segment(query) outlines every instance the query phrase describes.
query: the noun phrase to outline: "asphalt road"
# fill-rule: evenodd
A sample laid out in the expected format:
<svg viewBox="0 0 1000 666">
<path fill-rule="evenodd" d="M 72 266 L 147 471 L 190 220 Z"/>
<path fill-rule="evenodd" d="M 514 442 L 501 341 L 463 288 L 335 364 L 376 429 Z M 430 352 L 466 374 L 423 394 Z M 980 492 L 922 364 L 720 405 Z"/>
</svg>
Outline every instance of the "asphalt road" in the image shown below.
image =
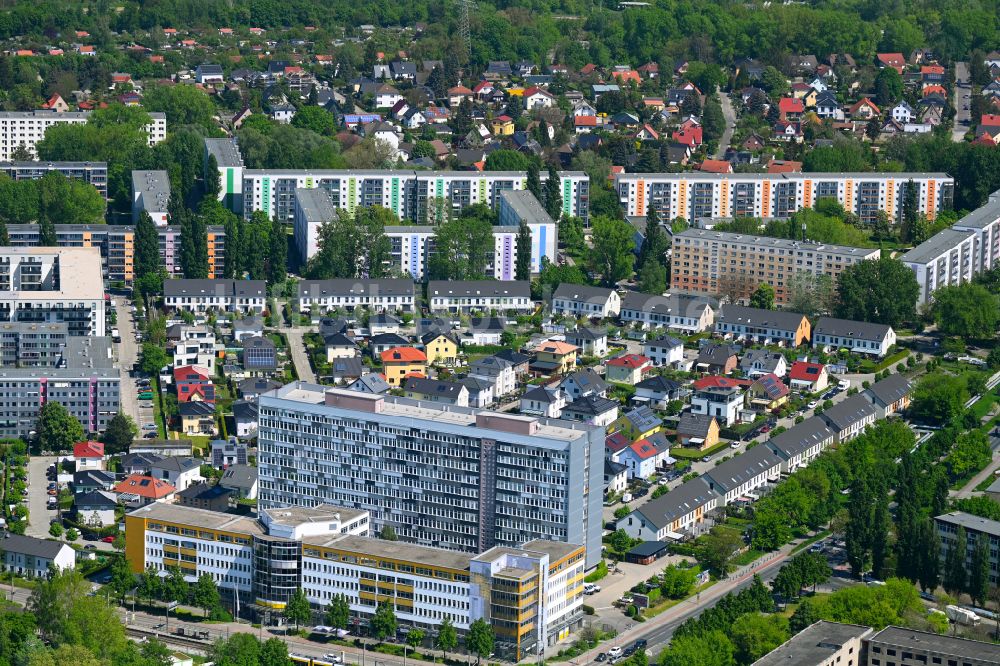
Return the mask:
<svg viewBox="0 0 1000 666">
<path fill-rule="evenodd" d="M 957 142 L 962 142 L 966 133 L 970 128 L 968 122 L 971 118 L 969 109 L 971 89 L 969 82 L 969 72 L 967 63 L 961 62 L 955 62 L 955 69 L 956 84 L 953 90 L 953 105 L 956 111 L 952 133 L 952 141 Z"/>
<path fill-rule="evenodd" d="M 734 132 L 736 121 L 736 114 L 730 98 L 727 93 L 720 91 L 719 95 L 724 118 L 726 122 L 726 127 L 722 136 L 720 139 L 718 148 L 715 155 L 716 159 L 722 159 L 725 153 L 728 148 Z"/>
<path fill-rule="evenodd" d="M 117 349 L 120 372 L 120 391 L 121 411 L 132 418 L 139 428 L 145 423 L 153 423 L 153 409 L 149 407 L 140 407 L 135 379 L 131 373 L 131 369 L 138 360 L 140 348 L 135 336 L 136 328 L 133 313 L 126 298 L 117 296 L 112 299 L 117 315 L 117 327 L 121 336 L 121 343 L 117 343 Z"/>
<path fill-rule="evenodd" d="M 27 491 L 29 516 L 29 523 L 25 531 L 26 535 L 41 538 L 47 538 L 50 519 L 57 517 L 57 511 L 47 509 L 47 485 L 46 468 L 56 460 L 56 456 L 32 456 L 28 463 L 28 487 Z"/>
</svg>

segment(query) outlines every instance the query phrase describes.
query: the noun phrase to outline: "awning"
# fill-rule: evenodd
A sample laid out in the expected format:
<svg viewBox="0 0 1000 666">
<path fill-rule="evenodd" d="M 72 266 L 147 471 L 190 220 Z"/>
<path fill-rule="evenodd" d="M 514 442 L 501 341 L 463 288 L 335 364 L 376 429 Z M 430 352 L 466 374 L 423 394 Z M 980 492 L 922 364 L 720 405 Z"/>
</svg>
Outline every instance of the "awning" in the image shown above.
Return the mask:
<svg viewBox="0 0 1000 666">
<path fill-rule="evenodd" d="M 665 536 L 666 538 L 678 541 L 684 539 L 684 535 L 673 531 L 668 531 Z"/>
</svg>

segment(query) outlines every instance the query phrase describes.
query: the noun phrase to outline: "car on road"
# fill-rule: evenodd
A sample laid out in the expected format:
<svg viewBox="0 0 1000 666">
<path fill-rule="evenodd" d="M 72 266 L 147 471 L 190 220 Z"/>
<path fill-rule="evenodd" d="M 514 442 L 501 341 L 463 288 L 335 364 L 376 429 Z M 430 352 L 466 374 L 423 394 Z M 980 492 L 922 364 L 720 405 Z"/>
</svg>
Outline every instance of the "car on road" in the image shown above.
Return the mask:
<svg viewBox="0 0 1000 666">
<path fill-rule="evenodd" d="M 147 431 L 153 431 L 157 430 L 157 425 L 154 423 L 144 423 L 142 426 L 142 430 Z"/>
<path fill-rule="evenodd" d="M 55 496 L 58 494 L 58 490 L 55 488 L 49 488 L 51 489 L 47 490 L 47 494 L 51 496 Z"/>
<path fill-rule="evenodd" d="M 649 493 L 647 488 L 640 488 L 633 493 L 633 497 L 636 498 L 640 498 L 645 496 Z"/>
<path fill-rule="evenodd" d="M 116 537 L 113 535 L 109 535 L 102 538 L 101 539 L 102 542 L 111 544 L 112 543 L 113 543 Z"/>
<path fill-rule="evenodd" d="M 154 439 L 158 437 L 158 433 L 154 431 L 152 432 L 148 432 L 142 436 L 144 437 L 142 438 L 149 439 Z"/>
<path fill-rule="evenodd" d="M 584 587 L 584 594 L 590 595 L 595 593 L 600 592 L 601 589 L 599 585 L 592 583 L 586 583 Z"/>
<path fill-rule="evenodd" d="M 671 478 L 668 474 L 667 476 L 661 477 L 658 481 L 659 484 L 664 485 L 668 484 L 671 480 L 672 476 Z"/>
<path fill-rule="evenodd" d="M 818 406 L 819 402 L 817 400 L 813 400 L 809 402 L 807 406 L 807 410 L 812 410 L 816 408 Z"/>
<path fill-rule="evenodd" d="M 96 548 L 97 547 L 93 544 L 88 544 L 84 546 L 84 550 L 95 550 Z"/>
<path fill-rule="evenodd" d="M 619 646 L 614 646 L 608 650 L 608 656 L 613 659 L 621 656 L 624 650 Z"/>
<path fill-rule="evenodd" d="M 645 650 L 648 644 L 646 639 L 638 639 L 633 643 L 632 648 L 636 651 Z"/>
<path fill-rule="evenodd" d="M 599 652 L 595 658 L 595 662 L 599 662 L 598 663 L 606 661 L 607 657 L 606 653 L 602 652 Z"/>
<path fill-rule="evenodd" d="M 710 456 L 705 456 L 701 458 L 701 462 L 706 463 L 710 462 L 711 458 Z"/>
<path fill-rule="evenodd" d="M 765 424 L 765 425 L 761 427 L 760 432 L 763 433 L 767 433 L 771 431 L 772 427 L 770 424 Z"/>
<path fill-rule="evenodd" d="M 334 664 L 340 664 L 342 660 L 339 654 L 329 653 L 323 656 L 324 660 Z"/>
<path fill-rule="evenodd" d="M 735 442 L 730 443 L 729 447 L 732 449 L 738 449 L 740 446 L 740 442 Z"/>
</svg>

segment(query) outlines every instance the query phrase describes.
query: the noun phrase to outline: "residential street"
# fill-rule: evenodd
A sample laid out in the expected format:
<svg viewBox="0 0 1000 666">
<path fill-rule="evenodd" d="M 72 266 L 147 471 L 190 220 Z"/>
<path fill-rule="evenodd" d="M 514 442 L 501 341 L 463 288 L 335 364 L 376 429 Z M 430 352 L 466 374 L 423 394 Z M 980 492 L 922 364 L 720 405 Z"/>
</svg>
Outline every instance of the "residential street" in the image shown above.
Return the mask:
<svg viewBox="0 0 1000 666">
<path fill-rule="evenodd" d="M 726 122 L 726 127 L 720 140 L 718 148 L 715 155 L 716 160 L 723 158 L 731 140 L 734 132 L 736 121 L 736 114 L 729 95 L 721 90 L 719 94 L 724 118 Z"/>
<path fill-rule="evenodd" d="M 969 73 L 968 64 L 964 62 L 955 62 L 955 69 L 956 83 L 953 90 L 953 105 L 956 111 L 952 133 L 952 141 L 957 142 L 963 142 L 965 134 L 969 131 L 970 127 L 968 123 L 971 117 L 969 108 L 971 89 L 969 81 Z"/>
<path fill-rule="evenodd" d="M 317 381 L 308 358 L 303 337 L 307 333 L 317 331 L 316 326 L 302 326 L 297 324 L 287 325 L 282 320 L 276 330 L 286 336 L 289 353 L 299 379 L 306 382 L 313 383 Z M 283 306 L 283 302 L 278 302 L 279 309 Z"/>
<path fill-rule="evenodd" d="M 46 468 L 56 460 L 56 456 L 32 456 L 28 463 L 28 479 L 29 485 L 27 490 L 29 517 L 29 523 L 25 531 L 25 535 L 43 538 L 49 538 L 48 531 L 50 520 L 56 517 L 56 512 L 47 508 L 47 489 Z"/>
<path fill-rule="evenodd" d="M 116 296 L 112 299 L 117 315 L 117 327 L 121 336 L 121 342 L 115 345 L 118 356 L 120 376 L 120 391 L 121 411 L 132 418 L 138 426 L 152 421 L 153 414 L 151 409 L 140 409 L 135 381 L 131 373 L 132 366 L 138 361 L 139 353 L 139 346 L 135 338 L 135 324 L 132 312 L 127 299 L 122 296 Z"/>
</svg>

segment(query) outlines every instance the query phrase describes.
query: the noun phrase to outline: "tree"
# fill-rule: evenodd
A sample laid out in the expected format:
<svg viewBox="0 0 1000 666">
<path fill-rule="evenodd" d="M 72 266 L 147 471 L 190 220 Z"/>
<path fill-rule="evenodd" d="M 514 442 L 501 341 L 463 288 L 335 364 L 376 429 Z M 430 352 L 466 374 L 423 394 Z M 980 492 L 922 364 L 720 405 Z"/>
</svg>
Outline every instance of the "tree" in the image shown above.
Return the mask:
<svg viewBox="0 0 1000 666">
<path fill-rule="evenodd" d="M 661 294 L 666 291 L 668 279 L 666 267 L 651 257 L 650 256 L 641 266 L 637 275 L 637 280 L 640 291 L 644 293 Z"/>
<path fill-rule="evenodd" d="M 211 575 L 207 574 L 202 574 L 197 580 L 192 590 L 192 600 L 194 605 L 202 609 L 207 617 L 221 605 L 221 597 L 217 586 Z"/>
<path fill-rule="evenodd" d="M 162 347 L 152 342 L 145 342 L 142 347 L 141 352 L 141 370 L 146 374 L 152 376 L 157 376 L 162 368 L 170 363 L 170 358 Z"/>
<path fill-rule="evenodd" d="M 729 572 L 731 559 L 735 553 L 742 545 L 742 540 L 738 534 L 731 530 L 724 530 L 714 526 L 711 531 L 702 538 L 703 544 L 701 549 L 700 562 L 720 576 L 724 576 Z"/>
<path fill-rule="evenodd" d="M 269 285 L 282 284 L 287 278 L 287 263 L 288 235 L 283 224 L 276 219 L 272 221 L 269 236 L 269 250 L 267 260 L 267 281 Z"/>
<path fill-rule="evenodd" d="M 78 571 L 61 569 L 53 572 L 47 580 L 38 580 L 28 602 L 28 609 L 35 617 L 42 638 L 54 646 L 77 646 L 91 652 L 97 659 L 86 663 L 121 663 L 116 659 L 129 649 L 124 627 L 118 618 L 116 612 L 101 596 L 89 596 L 91 585 Z"/>
<path fill-rule="evenodd" d="M 710 142 L 716 142 L 722 137 L 726 127 L 726 122 L 721 105 L 720 101 L 717 95 L 713 95 L 707 99 L 704 108 L 702 121 L 703 119 L 704 140 Z"/>
<path fill-rule="evenodd" d="M 156 111 L 165 113 L 168 124 L 172 127 L 184 125 L 197 125 L 208 129 L 215 130 L 216 126 L 214 121 L 215 109 L 214 105 L 206 93 L 196 87 L 184 85 L 168 86 L 152 85 L 145 88 L 143 95 L 143 107 L 148 111 Z"/>
<path fill-rule="evenodd" d="M 212 661 L 220 666 L 263 666 L 264 662 L 262 658 L 262 646 L 257 637 L 250 633 L 235 633 L 227 640 L 219 640 L 211 648 L 209 656 Z M 272 663 L 271 666 L 288 663 L 287 650 L 286 646 L 285 662 Z M 268 644 L 273 640 L 285 645 L 280 639 L 268 639 Z"/>
<path fill-rule="evenodd" d="M 128 591 L 135 587 L 135 577 L 132 572 L 128 560 L 124 557 L 116 557 L 112 562 L 110 569 L 111 576 L 109 585 L 114 592 L 115 596 L 119 603 L 123 603 Z"/>
<path fill-rule="evenodd" d="M 375 613 L 370 621 L 371 628 L 376 637 L 381 641 L 388 637 L 396 635 L 397 622 L 392 605 L 387 602 L 380 602 Z"/>
<path fill-rule="evenodd" d="M 836 301 L 834 282 L 830 276 L 825 274 L 817 275 L 803 271 L 798 271 L 788 281 L 786 290 L 788 294 L 787 308 L 791 311 L 803 314 L 810 318 L 817 315 L 833 311 Z"/>
<path fill-rule="evenodd" d="M 297 630 L 301 624 L 305 624 L 310 621 L 312 614 L 310 603 L 304 591 L 300 586 L 292 595 L 287 602 L 284 613 L 286 618 L 290 621 L 294 622 Z"/>
<path fill-rule="evenodd" d="M 761 85 L 766 92 L 768 92 L 772 99 L 777 99 L 783 96 L 788 90 L 789 85 L 788 81 L 782 73 L 773 66 L 767 66 L 763 71 L 761 77 Z"/>
<path fill-rule="evenodd" d="M 550 163 L 544 191 L 544 206 L 546 211 L 553 220 L 557 220 L 561 217 L 563 209 L 563 204 L 561 196 L 561 180 L 554 164 Z"/>
<path fill-rule="evenodd" d="M 210 154 L 207 161 L 204 180 L 204 199 L 210 201 L 217 201 L 222 190 L 221 179 L 217 158 L 214 154 Z"/>
<path fill-rule="evenodd" d="M 980 606 L 984 605 L 989 592 L 990 584 L 990 562 L 989 537 L 981 533 L 977 537 L 971 561 L 971 566 L 969 571 L 968 592 L 974 603 L 978 603 Z"/>
<path fill-rule="evenodd" d="M 898 328 L 902 322 L 911 320 L 916 316 L 915 307 L 920 289 L 913 272 L 898 260 L 884 256 L 879 259 L 860 261 L 845 268 L 840 274 L 837 281 L 837 317 L 889 325 Z"/>
<path fill-rule="evenodd" d="M 76 528 L 71 528 L 66 531 L 66 540 L 70 542 L 76 542 L 79 538 L 79 532 Z"/>
<path fill-rule="evenodd" d="M 447 655 L 449 651 L 453 651 L 457 647 L 458 643 L 457 633 L 450 618 L 446 616 L 439 626 L 437 635 L 435 638 L 435 647 L 443 652 L 445 661 L 447 662 Z"/>
<path fill-rule="evenodd" d="M 966 590 L 967 584 L 966 558 L 967 548 L 967 536 L 964 527 L 958 526 L 955 542 L 949 546 L 945 560 L 942 584 L 947 591 L 954 596 L 958 596 Z"/>
<path fill-rule="evenodd" d="M 60 403 L 52 400 L 45 403 L 39 411 L 36 426 L 38 448 L 43 451 L 61 452 L 71 450 L 76 443 L 84 441 L 85 437 L 84 429 L 78 420 L 69 414 L 68 410 Z"/>
<path fill-rule="evenodd" d="M 768 310 L 773 310 L 775 306 L 775 292 L 772 286 L 762 282 L 751 295 L 749 303 L 750 307 Z"/>
<path fill-rule="evenodd" d="M 425 634 L 424 630 L 415 628 L 411 628 L 406 636 L 406 643 L 415 650 L 422 644 Z"/>
<path fill-rule="evenodd" d="M 64 529 L 62 524 L 58 522 L 54 522 L 50 524 L 49 530 L 49 534 L 57 539 L 63 535 Z"/>
<path fill-rule="evenodd" d="M 932 591 L 937 588 L 940 583 L 940 542 L 932 521 L 926 519 L 921 526 L 919 555 L 920 567 L 918 573 L 918 580 L 921 587 L 924 591 Z"/>
<path fill-rule="evenodd" d="M 332 114 L 324 108 L 319 106 L 302 106 L 296 112 L 291 121 L 292 126 L 309 130 L 318 134 L 326 136 L 333 136 L 337 129 L 336 120 Z"/>
<path fill-rule="evenodd" d="M 130 417 L 119 411 L 109 422 L 105 431 L 100 440 L 105 444 L 107 453 L 112 454 L 123 453 L 127 451 L 132 442 L 138 436 L 138 430 L 135 423 Z"/>
<path fill-rule="evenodd" d="M 288 644 L 283 640 L 279 638 L 269 638 L 261 644 L 258 666 L 287 666 L 290 661 L 288 653 Z"/>
<path fill-rule="evenodd" d="M 540 177 L 539 164 L 535 161 L 531 161 L 528 166 L 527 172 L 526 185 L 525 189 L 532 193 L 536 199 L 541 204 L 544 200 Z"/>
<path fill-rule="evenodd" d="M 884 107 L 893 105 L 902 98 L 904 87 L 904 83 L 901 74 L 895 69 L 891 67 L 884 67 L 877 75 L 875 81 L 875 89 L 876 91 L 875 100 L 877 104 Z"/>
<path fill-rule="evenodd" d="M 996 296 L 992 294 L 983 286 L 973 283 L 965 283 L 958 285 L 942 287 L 934 292 L 932 312 L 939 331 L 946 335 L 970 339 L 986 339 L 993 336 L 1000 321 L 1000 305 Z"/>
<path fill-rule="evenodd" d="M 686 635 L 674 638 L 667 649 L 661 655 L 660 666 L 735 666 L 736 662 L 734 656 L 735 649 L 731 641 L 724 631 L 716 629 L 697 635 Z"/>
<path fill-rule="evenodd" d="M 530 165 L 530 159 L 523 153 L 514 150 L 506 149 L 499 149 L 491 152 L 486 158 L 484 170 L 489 171 L 526 171 Z"/>
<path fill-rule="evenodd" d="M 605 285 L 612 286 L 631 275 L 634 261 L 632 231 L 631 226 L 623 220 L 601 217 L 596 217 L 592 224 L 592 247 L 589 252 L 588 263 L 594 272 L 600 274 Z"/>
<path fill-rule="evenodd" d="M 343 594 L 336 594 L 330 601 L 327 607 L 325 615 L 325 620 L 326 624 L 336 629 L 346 629 L 350 620 L 350 608 L 348 603 Z"/>
<path fill-rule="evenodd" d="M 738 618 L 733 624 L 729 634 L 736 651 L 737 660 L 743 664 L 752 663 L 785 642 L 790 636 L 788 625 L 788 620 L 778 615 L 766 615 L 759 613 L 748 613 Z"/>
<path fill-rule="evenodd" d="M 916 421 L 931 424 L 944 424 L 959 415 L 964 408 L 964 404 L 969 397 L 965 382 L 959 377 L 943 373 L 932 373 L 921 378 L 914 389 L 910 413 Z"/>
<path fill-rule="evenodd" d="M 494 244 L 491 219 L 492 211 L 481 211 L 482 205 L 478 204 L 466 210 L 474 213 L 455 220 L 449 220 L 437 225 L 434 235 L 434 250 L 428 262 L 429 279 L 438 280 L 470 280 L 485 279 L 486 269 L 494 251 Z"/>
<path fill-rule="evenodd" d="M 376 206 L 356 208 L 353 218 L 348 211 L 339 211 L 330 222 L 321 225 L 318 232 L 318 251 L 309 261 L 306 272 L 312 279 L 384 277 L 391 247 L 389 240 L 385 235 L 385 226 L 399 223 L 398 219 L 391 210 Z"/>
<path fill-rule="evenodd" d="M 162 589 L 162 594 L 167 601 L 174 601 L 180 604 L 186 603 L 190 592 L 188 584 L 185 579 L 184 574 L 179 567 L 175 566 L 169 568 L 169 575 L 164 579 Z"/>
<path fill-rule="evenodd" d="M 148 600 L 152 600 L 159 597 L 162 593 L 162 582 L 157 570 L 150 565 L 140 576 L 138 591 L 139 596 Z"/>
<path fill-rule="evenodd" d="M 158 292 L 162 285 L 162 279 L 159 280 L 159 285 L 148 281 L 151 276 L 153 280 L 160 274 L 161 266 L 159 252 L 159 237 L 158 232 L 152 219 L 146 211 L 142 211 L 135 227 L 134 236 L 135 258 L 134 262 L 136 279 L 147 287 L 139 290 L 144 294 Z"/>
<path fill-rule="evenodd" d="M 465 638 L 466 647 L 469 651 L 477 656 L 477 666 L 483 657 L 488 657 L 493 653 L 494 643 L 494 634 L 492 626 L 482 618 L 477 618 L 470 626 Z"/>
<path fill-rule="evenodd" d="M 385 524 L 380 531 L 379 538 L 388 541 L 398 541 L 398 537 L 395 530 L 392 525 Z"/>
<path fill-rule="evenodd" d="M 532 235 L 529 227 L 523 220 L 519 226 L 517 237 L 515 237 L 515 250 L 516 254 L 515 273 L 515 280 L 526 281 L 530 279 L 531 271 L 532 245 Z"/>
</svg>

